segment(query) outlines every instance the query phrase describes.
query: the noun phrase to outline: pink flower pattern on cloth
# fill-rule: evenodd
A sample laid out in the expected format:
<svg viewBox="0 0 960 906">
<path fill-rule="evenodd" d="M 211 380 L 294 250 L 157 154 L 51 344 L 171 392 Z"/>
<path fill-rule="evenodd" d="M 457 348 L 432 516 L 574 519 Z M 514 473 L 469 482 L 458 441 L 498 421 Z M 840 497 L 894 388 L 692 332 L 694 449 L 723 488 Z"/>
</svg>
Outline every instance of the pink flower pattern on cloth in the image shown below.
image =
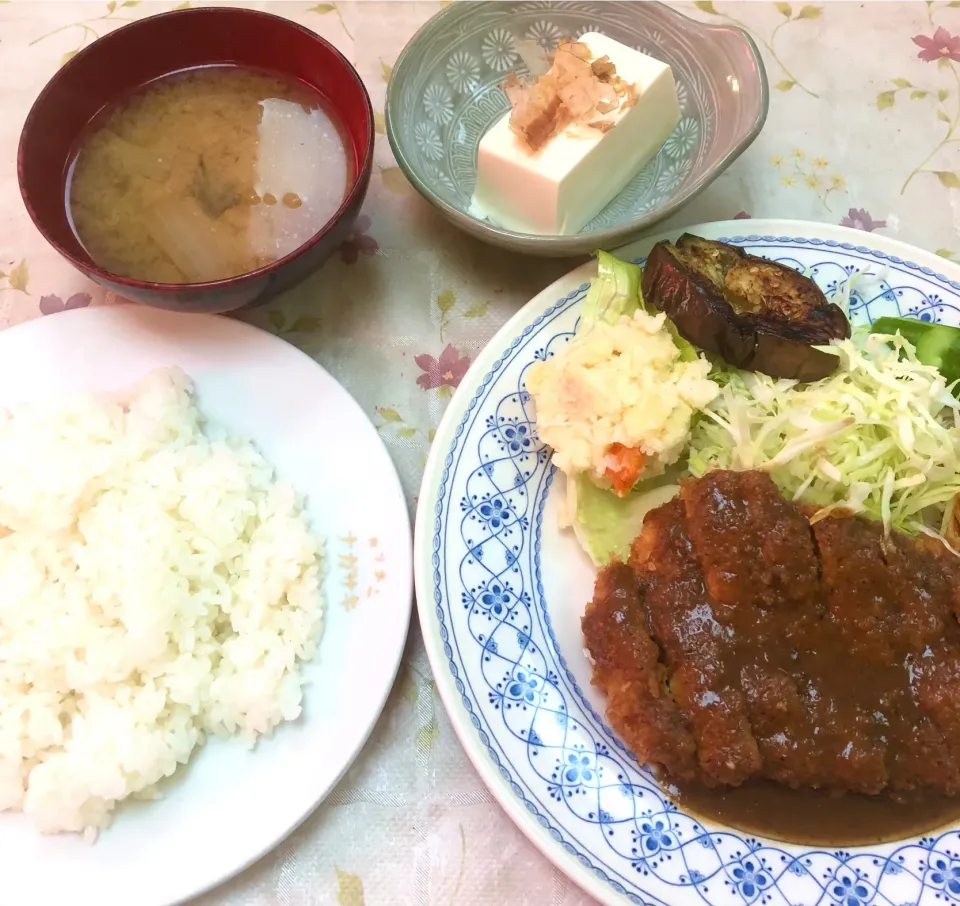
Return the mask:
<svg viewBox="0 0 960 906">
<path fill-rule="evenodd" d="M 879 229 L 887 227 L 887 220 L 874 220 L 866 209 L 850 208 L 847 215 L 840 222 L 841 226 L 849 227 L 869 232 Z"/>
<path fill-rule="evenodd" d="M 415 357 L 415 362 L 423 372 L 417 379 L 417 384 L 424 390 L 435 389 L 446 386 L 452 388 L 459 386 L 471 363 L 471 359 L 458 353 L 452 345 L 448 344 L 437 359 L 427 354 L 422 354 Z"/>
<path fill-rule="evenodd" d="M 942 26 L 937 28 L 932 37 L 917 34 L 912 40 L 922 50 L 917 54 L 918 58 L 926 62 L 934 62 L 941 59 L 947 59 L 960 62 L 960 35 L 952 35 Z"/>
<path fill-rule="evenodd" d="M 374 254 L 380 249 L 376 240 L 367 234 L 372 224 L 371 218 L 365 214 L 361 214 L 355 222 L 351 231 L 339 248 L 340 258 L 346 264 L 355 264 L 361 255 L 369 256 Z"/>
<path fill-rule="evenodd" d="M 84 292 L 72 293 L 64 302 L 60 296 L 52 294 L 42 296 L 39 301 L 39 310 L 42 315 L 49 315 L 74 309 L 88 307 L 91 302 L 91 294 Z"/>
</svg>

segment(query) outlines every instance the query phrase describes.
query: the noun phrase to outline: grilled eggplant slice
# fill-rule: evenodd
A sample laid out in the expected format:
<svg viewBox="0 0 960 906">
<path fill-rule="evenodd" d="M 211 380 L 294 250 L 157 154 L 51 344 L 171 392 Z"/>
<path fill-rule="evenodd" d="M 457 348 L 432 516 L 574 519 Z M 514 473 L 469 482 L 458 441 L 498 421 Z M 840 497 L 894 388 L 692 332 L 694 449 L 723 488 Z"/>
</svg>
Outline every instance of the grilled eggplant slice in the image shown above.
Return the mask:
<svg viewBox="0 0 960 906">
<path fill-rule="evenodd" d="M 807 382 L 821 379 L 836 370 L 837 357 L 812 347 L 850 336 L 850 325 L 841 308 L 829 302 L 811 279 L 784 265 L 746 253 L 738 247 L 685 234 L 674 244 L 662 240 L 653 247 L 643 270 L 642 285 L 643 299 L 668 315 L 682 336 L 703 350 L 717 354 L 734 367 Z"/>
</svg>

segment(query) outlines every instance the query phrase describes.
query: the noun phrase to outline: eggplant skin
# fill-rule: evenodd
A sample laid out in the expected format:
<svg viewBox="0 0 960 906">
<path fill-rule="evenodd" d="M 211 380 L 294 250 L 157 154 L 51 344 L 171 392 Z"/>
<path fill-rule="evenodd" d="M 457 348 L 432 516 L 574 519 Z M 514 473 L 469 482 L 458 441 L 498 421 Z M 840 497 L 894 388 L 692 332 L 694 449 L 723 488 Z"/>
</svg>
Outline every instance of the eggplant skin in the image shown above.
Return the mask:
<svg viewBox="0 0 960 906">
<path fill-rule="evenodd" d="M 840 307 L 830 303 L 812 280 L 785 265 L 745 253 L 738 247 L 685 234 L 674 244 L 664 241 L 655 244 L 641 274 L 643 299 L 666 314 L 674 323 L 680 334 L 695 346 L 720 356 L 732 366 L 781 378 L 790 378 L 806 382 L 818 380 L 831 374 L 837 367 L 838 357 L 812 347 L 850 337 L 850 324 Z"/>
</svg>

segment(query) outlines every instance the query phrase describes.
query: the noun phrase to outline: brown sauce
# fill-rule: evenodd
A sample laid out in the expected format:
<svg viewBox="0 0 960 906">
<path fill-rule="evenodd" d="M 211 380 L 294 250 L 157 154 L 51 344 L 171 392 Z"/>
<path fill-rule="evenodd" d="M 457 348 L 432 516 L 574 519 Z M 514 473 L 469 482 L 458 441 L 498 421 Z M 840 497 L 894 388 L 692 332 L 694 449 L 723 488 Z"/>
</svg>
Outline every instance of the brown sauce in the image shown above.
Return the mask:
<svg viewBox="0 0 960 906">
<path fill-rule="evenodd" d="M 812 789 L 796 790 L 768 781 L 749 781 L 739 788 L 711 789 L 694 784 L 665 784 L 665 791 L 683 811 L 707 822 L 790 843 L 818 846 L 845 847 L 876 844 L 919 836 L 942 827 L 960 822 L 960 798 L 931 794 L 903 794 L 895 799 L 885 795 L 874 797 L 850 793 L 838 795 Z"/>
</svg>

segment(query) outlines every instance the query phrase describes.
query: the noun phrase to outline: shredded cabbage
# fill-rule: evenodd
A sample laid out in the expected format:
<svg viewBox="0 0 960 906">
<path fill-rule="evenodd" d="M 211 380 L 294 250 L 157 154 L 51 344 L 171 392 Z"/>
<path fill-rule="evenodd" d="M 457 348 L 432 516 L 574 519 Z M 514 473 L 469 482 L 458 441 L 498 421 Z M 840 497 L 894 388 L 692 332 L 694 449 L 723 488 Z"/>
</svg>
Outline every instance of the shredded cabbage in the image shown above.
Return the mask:
<svg viewBox="0 0 960 906">
<path fill-rule="evenodd" d="M 881 265 L 876 272 L 866 270 L 853 272 L 846 280 L 842 281 L 835 293 L 829 301 L 837 305 L 846 315 L 850 316 L 850 305 L 855 291 L 860 288 L 862 294 L 863 288 L 873 284 L 880 287 L 880 292 L 868 302 L 884 296 L 890 290 L 885 290 L 884 286 L 889 274 L 889 266 Z"/>
<path fill-rule="evenodd" d="M 946 506 L 960 490 L 960 401 L 935 368 L 918 363 L 913 346 L 901 336 L 873 336 L 861 328 L 850 338 L 823 349 L 836 351 L 841 361 L 835 374 L 809 385 L 721 367 L 710 374 L 722 387 L 720 395 L 701 415 L 692 432 L 688 468 L 698 477 L 713 468 L 768 470 L 785 495 L 819 506 L 813 521 L 841 508 L 881 520 L 886 530 L 931 534 L 931 523 L 941 530 Z"/>
</svg>

